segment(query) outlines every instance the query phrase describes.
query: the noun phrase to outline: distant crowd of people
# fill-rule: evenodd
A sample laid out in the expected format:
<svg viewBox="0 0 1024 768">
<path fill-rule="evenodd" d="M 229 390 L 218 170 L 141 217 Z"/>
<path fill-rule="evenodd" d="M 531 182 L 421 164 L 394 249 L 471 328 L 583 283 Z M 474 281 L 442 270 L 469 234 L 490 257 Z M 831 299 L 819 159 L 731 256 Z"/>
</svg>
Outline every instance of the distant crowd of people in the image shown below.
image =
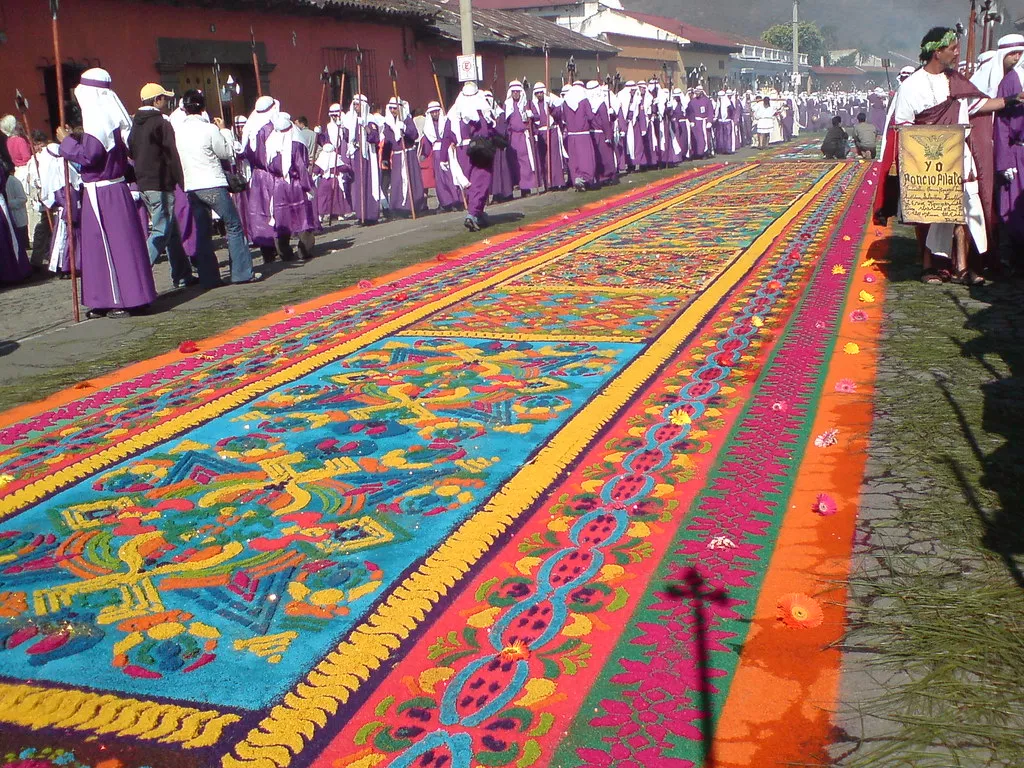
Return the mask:
<svg viewBox="0 0 1024 768">
<path fill-rule="evenodd" d="M 391 98 L 380 111 L 359 93 L 346 106 L 330 104 L 326 123 L 311 130 L 305 117 L 292 118 L 272 96 L 259 97 L 251 114 L 227 124 L 212 116 L 202 91 L 187 91 L 180 99 L 154 82 L 141 88 L 139 109 L 132 116 L 113 89 L 109 73 L 95 68 L 84 73 L 74 92 L 80 119 L 57 129 L 54 141 L 39 131 L 29 138 L 13 115 L 0 119 L 0 283 L 15 284 L 30 276 L 29 249 L 39 265 L 65 278 L 74 266 L 82 281 L 81 297 L 91 316 L 125 317 L 145 309 L 157 296 L 151 267 L 166 257 L 174 287 L 224 285 L 212 243 L 217 228 L 226 237 L 231 283 L 254 283 L 264 276 L 253 264 L 253 246 L 265 262 L 311 259 L 315 234 L 332 222 L 350 220 L 367 226 L 384 218 L 425 213 L 430 188 L 441 211 L 463 210 L 465 227 L 475 231 L 487 225 L 486 204 L 568 187 L 582 191 L 618 182 L 619 176 L 788 140 L 822 119 L 818 99 L 786 92 L 757 97 L 722 89 L 711 97 L 701 85 L 684 91 L 656 80 L 627 82 L 618 91 L 596 81 L 572 82 L 553 95 L 541 84 L 509 83 L 503 104 L 473 83 L 467 83 L 448 110 L 434 100 L 416 117 L 406 102 Z"/>
</svg>

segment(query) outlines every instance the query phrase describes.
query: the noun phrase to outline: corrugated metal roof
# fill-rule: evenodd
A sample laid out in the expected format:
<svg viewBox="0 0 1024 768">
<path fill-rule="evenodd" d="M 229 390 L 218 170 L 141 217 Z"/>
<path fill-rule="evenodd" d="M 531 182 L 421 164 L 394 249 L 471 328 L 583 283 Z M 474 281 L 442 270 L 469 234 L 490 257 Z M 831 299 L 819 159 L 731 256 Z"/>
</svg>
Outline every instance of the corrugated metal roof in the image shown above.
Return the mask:
<svg viewBox="0 0 1024 768">
<path fill-rule="evenodd" d="M 561 6 L 574 6 L 583 4 L 584 0 L 472 0 L 473 7 L 483 9 L 516 10 L 530 8 L 551 8 Z"/>
<path fill-rule="evenodd" d="M 690 40 L 693 44 L 724 48 L 738 51 L 742 45 L 736 40 L 722 33 L 688 24 L 677 19 L 625 10 L 615 10 L 616 13 L 620 13 L 636 20 L 659 28 L 678 36 Z"/>
<path fill-rule="evenodd" d="M 616 47 L 573 31 L 548 21 L 525 13 L 474 7 L 473 17 L 476 43 L 500 45 L 514 49 L 539 52 L 546 47 L 551 51 L 596 53 L 611 56 L 619 51 Z M 433 25 L 442 36 L 455 40 L 461 39 L 458 0 L 421 0 L 439 10 Z"/>
</svg>

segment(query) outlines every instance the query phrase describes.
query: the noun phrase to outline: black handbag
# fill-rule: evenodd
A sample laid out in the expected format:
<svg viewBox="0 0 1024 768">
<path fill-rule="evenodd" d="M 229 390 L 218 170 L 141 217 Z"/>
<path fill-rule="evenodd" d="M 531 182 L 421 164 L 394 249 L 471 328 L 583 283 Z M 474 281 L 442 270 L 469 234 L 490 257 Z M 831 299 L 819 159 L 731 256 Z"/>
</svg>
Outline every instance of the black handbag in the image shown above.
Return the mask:
<svg viewBox="0 0 1024 768">
<path fill-rule="evenodd" d="M 470 140 L 467 149 L 467 153 L 472 164 L 481 167 L 485 167 L 489 165 L 493 162 L 496 152 L 495 144 L 491 139 L 479 137 Z"/>
<path fill-rule="evenodd" d="M 227 182 L 227 186 L 230 193 L 235 194 L 241 193 L 247 191 L 249 187 L 249 183 L 242 174 L 234 172 L 225 172 Z"/>
</svg>

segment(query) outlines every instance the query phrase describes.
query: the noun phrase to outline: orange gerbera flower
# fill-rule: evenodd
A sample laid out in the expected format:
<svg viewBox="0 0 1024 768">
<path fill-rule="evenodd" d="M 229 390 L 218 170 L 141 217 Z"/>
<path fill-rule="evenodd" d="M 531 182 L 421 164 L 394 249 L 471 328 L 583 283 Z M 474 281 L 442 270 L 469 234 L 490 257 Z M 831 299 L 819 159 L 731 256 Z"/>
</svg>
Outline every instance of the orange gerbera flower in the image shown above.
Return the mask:
<svg viewBox="0 0 1024 768">
<path fill-rule="evenodd" d="M 815 628 L 822 624 L 824 617 L 820 604 L 813 598 L 801 593 L 790 593 L 781 597 L 777 603 L 778 617 L 786 626 L 793 628 Z"/>
</svg>

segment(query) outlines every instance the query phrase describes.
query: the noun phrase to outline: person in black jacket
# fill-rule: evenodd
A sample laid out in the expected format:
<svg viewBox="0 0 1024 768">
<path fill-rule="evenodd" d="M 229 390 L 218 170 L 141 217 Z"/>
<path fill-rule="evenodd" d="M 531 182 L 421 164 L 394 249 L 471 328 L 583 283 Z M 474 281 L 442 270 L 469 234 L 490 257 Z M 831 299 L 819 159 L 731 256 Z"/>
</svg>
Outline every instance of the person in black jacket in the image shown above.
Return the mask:
<svg viewBox="0 0 1024 768">
<path fill-rule="evenodd" d="M 845 131 L 841 126 L 842 118 L 837 116 L 832 119 L 832 126 L 827 132 L 821 148 L 823 155 L 828 159 L 846 159 L 848 151 L 848 136 Z"/>
<path fill-rule="evenodd" d="M 134 163 L 136 182 L 149 213 L 150 225 L 148 248 L 151 265 L 155 264 L 165 249 L 170 263 L 172 281 L 176 287 L 192 286 L 198 282 L 182 243 L 181 232 L 174 214 L 176 186 L 183 186 L 183 174 L 175 140 L 173 126 L 165 117 L 173 94 L 154 82 L 144 86 L 141 91 L 142 105 L 135 115 L 129 142 L 129 151 Z"/>
</svg>

